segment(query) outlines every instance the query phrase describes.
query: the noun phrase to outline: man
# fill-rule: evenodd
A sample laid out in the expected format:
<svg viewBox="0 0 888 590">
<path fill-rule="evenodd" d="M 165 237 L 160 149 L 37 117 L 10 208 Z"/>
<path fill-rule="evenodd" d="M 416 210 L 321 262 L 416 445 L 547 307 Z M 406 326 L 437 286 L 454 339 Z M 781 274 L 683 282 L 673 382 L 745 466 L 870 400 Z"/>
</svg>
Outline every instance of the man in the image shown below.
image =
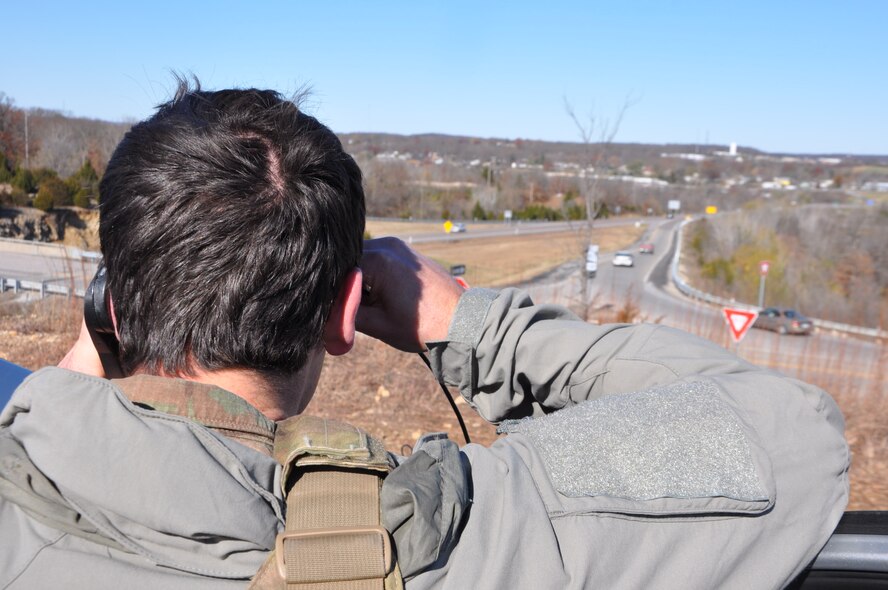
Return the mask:
<svg viewBox="0 0 888 590">
<path fill-rule="evenodd" d="M 782 587 L 812 560 L 833 530 L 846 504 L 848 456 L 841 416 L 830 397 L 816 388 L 748 364 L 712 344 L 663 326 L 589 326 L 558 306 L 535 305 L 521 291 L 462 290 L 446 273 L 396 240 L 371 240 L 362 247 L 364 205 L 358 168 L 330 131 L 273 92 L 250 90 L 206 92 L 181 86 L 174 99 L 128 133 L 112 157 L 101 186 L 101 238 L 124 379 L 107 381 L 86 330 L 60 366 L 35 373 L 19 388 L 0 420 L 0 587 L 144 588 L 245 587 L 256 572 L 298 578 L 308 589 L 352 566 L 341 550 L 346 541 L 322 526 L 296 528 L 298 541 L 310 543 L 317 533 L 331 543 L 315 553 L 337 564 L 281 557 L 289 537 L 277 534 L 306 506 L 294 491 L 305 475 L 294 477 L 277 444 L 312 398 L 324 355 L 349 352 L 356 328 L 404 351 L 429 351 L 434 374 L 459 390 L 471 407 L 510 434 L 489 448 L 471 444 L 461 449 L 441 436 L 422 437 L 409 458 L 382 455 L 381 521 L 407 588 Z M 289 444 L 317 447 L 307 434 Z M 341 444 L 332 453 L 352 457 Z"/>
</svg>

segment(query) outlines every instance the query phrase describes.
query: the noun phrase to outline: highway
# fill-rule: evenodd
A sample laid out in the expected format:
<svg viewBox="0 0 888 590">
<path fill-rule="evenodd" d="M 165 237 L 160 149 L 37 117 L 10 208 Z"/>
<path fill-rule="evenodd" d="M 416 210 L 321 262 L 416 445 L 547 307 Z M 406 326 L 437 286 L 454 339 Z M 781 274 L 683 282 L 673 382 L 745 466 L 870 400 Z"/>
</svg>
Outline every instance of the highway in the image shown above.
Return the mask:
<svg viewBox="0 0 888 590">
<path fill-rule="evenodd" d="M 589 319 L 595 322 L 597 317 L 611 318 L 629 303 L 639 308 L 632 316 L 639 321 L 655 322 L 683 329 L 714 341 L 756 364 L 769 367 L 817 384 L 830 391 L 839 389 L 874 395 L 888 395 L 888 357 L 884 345 L 835 333 L 819 332 L 811 336 L 781 336 L 775 333 L 752 329 L 738 346 L 731 341 L 721 309 L 686 298 L 671 284 L 668 273 L 679 221 L 659 218 L 625 219 L 596 221 L 597 228 L 643 221 L 647 224 L 646 233 L 631 249 L 636 266 L 628 268 L 611 266 L 612 253 L 604 253 L 600 256 L 598 275 L 588 280 L 581 272 L 582 259 L 569 263 L 522 287 L 528 290 L 536 301 L 559 303 L 575 309 L 582 309 L 582 282 L 586 282 Z M 37 244 L 12 240 L 0 240 L 0 276 L 72 287 L 81 293 L 95 271 L 95 258 L 74 249 L 55 245 Z M 563 222 L 492 225 L 480 230 L 475 226 L 458 237 L 468 239 L 570 230 L 570 224 Z M 409 235 L 412 243 L 453 239 L 448 234 L 437 233 Z M 656 247 L 653 255 L 638 254 L 638 243 L 651 242 Z"/>
<path fill-rule="evenodd" d="M 61 245 L 6 239 L 0 239 L 0 278 L 15 279 L 38 283 L 44 282 L 48 285 L 71 288 L 81 294 L 95 273 L 97 258 L 94 253 L 85 253 L 76 248 L 66 247 Z"/>
<path fill-rule="evenodd" d="M 866 395 L 888 395 L 888 352 L 884 345 L 836 333 L 818 332 L 810 336 L 784 335 L 752 328 L 738 346 L 732 342 L 721 308 L 701 303 L 681 295 L 669 279 L 668 272 L 674 249 L 679 221 L 675 220 L 651 226 L 638 243 L 650 242 L 655 245 L 655 255 L 640 255 L 636 243 L 632 249 L 636 266 L 629 268 L 611 266 L 612 254 L 602 255 L 597 276 L 587 280 L 590 322 L 598 315 L 611 315 L 631 302 L 638 307 L 637 318 L 642 321 L 655 322 L 689 331 L 720 344 L 755 364 L 768 367 L 819 385 L 828 391 L 848 391 Z M 581 283 L 580 260 L 550 274 L 547 278 L 522 287 L 529 290 L 535 301 L 560 303 L 581 310 Z"/>
<path fill-rule="evenodd" d="M 59 245 L 8 239 L 0 239 L 0 278 L 15 279 L 72 287 L 76 293 L 82 293 L 95 272 L 97 258 L 95 253 L 84 253 L 78 249 Z M 515 222 L 509 224 L 492 222 L 470 224 L 470 231 L 457 234 L 447 234 L 441 231 L 405 234 L 397 236 L 411 243 L 452 241 L 456 236 L 461 240 L 520 235 L 526 235 L 572 231 L 579 222 Z M 609 227 L 634 224 L 643 218 L 621 218 L 596 221 L 597 227 Z"/>
</svg>

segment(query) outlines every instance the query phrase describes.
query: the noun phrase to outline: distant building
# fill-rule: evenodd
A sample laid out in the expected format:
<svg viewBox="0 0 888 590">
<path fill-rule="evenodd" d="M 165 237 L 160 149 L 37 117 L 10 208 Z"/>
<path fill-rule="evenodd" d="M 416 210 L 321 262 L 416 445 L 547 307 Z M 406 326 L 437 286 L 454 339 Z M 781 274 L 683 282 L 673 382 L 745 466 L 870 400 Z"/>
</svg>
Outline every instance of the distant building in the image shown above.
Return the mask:
<svg viewBox="0 0 888 590">
<path fill-rule="evenodd" d="M 664 180 L 648 177 L 624 176 L 614 177 L 617 179 L 624 182 L 630 182 L 647 186 L 667 186 L 670 184 Z"/>
<path fill-rule="evenodd" d="M 689 160 L 694 161 L 703 161 L 707 159 L 707 155 L 692 153 L 661 153 L 660 156 L 664 158 L 676 158 Z"/>
<path fill-rule="evenodd" d="M 888 192 L 888 182 L 884 181 L 871 181 L 863 184 L 861 189 L 867 191 L 882 192 Z"/>
</svg>

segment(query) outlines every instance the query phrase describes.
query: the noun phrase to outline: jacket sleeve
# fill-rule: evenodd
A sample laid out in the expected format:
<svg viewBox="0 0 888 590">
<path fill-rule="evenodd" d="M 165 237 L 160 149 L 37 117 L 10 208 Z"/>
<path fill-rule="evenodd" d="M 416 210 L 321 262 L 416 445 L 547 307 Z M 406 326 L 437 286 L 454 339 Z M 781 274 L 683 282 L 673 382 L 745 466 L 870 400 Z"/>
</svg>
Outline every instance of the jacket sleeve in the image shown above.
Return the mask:
<svg viewBox="0 0 888 590">
<path fill-rule="evenodd" d="M 433 370 L 446 383 L 458 387 L 463 397 L 487 420 L 499 423 L 504 436 L 489 448 L 469 444 L 461 450 L 470 463 L 471 509 L 447 562 L 417 576 L 407 588 L 438 587 L 599 587 L 780 588 L 789 582 L 819 553 L 847 505 L 849 454 L 843 435 L 844 421 L 833 399 L 819 388 L 750 364 L 709 341 L 660 325 L 589 325 L 559 306 L 536 305 L 522 292 L 511 288 L 500 292 L 472 289 L 461 298 L 446 341 L 428 343 Z"/>
<path fill-rule="evenodd" d="M 817 388 L 750 364 L 710 341 L 665 326 L 650 324 L 629 325 L 625 324 L 593 325 L 584 322 L 567 309 L 556 305 L 535 305 L 527 294 L 517 289 L 502 290 L 472 289 L 461 298 L 446 341 L 429 343 L 433 369 L 437 377 L 458 388 L 462 396 L 487 420 L 496 423 L 503 420 L 545 414 L 579 402 L 608 395 L 638 391 L 659 385 L 667 385 L 695 376 L 722 376 L 753 373 L 765 374 L 811 397 L 819 398 L 823 393 Z M 840 412 L 829 415 L 834 426 L 841 431 L 844 425 Z"/>
</svg>

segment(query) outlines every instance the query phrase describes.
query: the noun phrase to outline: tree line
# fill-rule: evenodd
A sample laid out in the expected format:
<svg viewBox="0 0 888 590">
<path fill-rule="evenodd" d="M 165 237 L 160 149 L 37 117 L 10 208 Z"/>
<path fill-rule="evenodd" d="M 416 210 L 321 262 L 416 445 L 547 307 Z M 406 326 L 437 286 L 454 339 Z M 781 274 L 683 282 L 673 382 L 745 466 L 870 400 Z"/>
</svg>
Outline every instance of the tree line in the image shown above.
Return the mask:
<svg viewBox="0 0 888 590">
<path fill-rule="evenodd" d="M 341 134 L 342 142 L 363 169 L 368 215 L 420 219 L 488 220 L 503 219 L 508 210 L 516 220 L 579 220 L 621 213 L 663 215 L 668 200 L 679 199 L 685 212 L 697 212 L 713 204 L 723 211 L 739 207 L 762 196 L 758 180 L 784 176 L 814 184 L 830 181 L 835 187 L 888 178 L 888 158 L 871 156 L 845 156 L 841 165 L 830 165 L 814 159 L 783 161 L 779 158 L 760 159 L 761 152 L 744 148 L 743 158 L 732 159 L 712 155 L 726 146 L 652 145 L 591 141 L 587 143 L 549 142 L 517 139 L 475 138 L 441 135 Z M 46 208 L 70 205 L 88 206 L 98 202 L 97 185 L 109 157 L 130 124 L 78 118 L 45 109 L 18 109 L 11 98 L 0 92 L 0 204 Z M 844 198 L 818 189 L 791 195 L 799 202 Z M 700 161 L 677 157 L 681 154 L 700 151 L 708 157 Z M 657 181 L 648 184 L 631 180 Z"/>
<path fill-rule="evenodd" d="M 98 184 L 112 151 L 129 127 L 130 123 L 114 123 L 67 116 L 58 112 L 41 109 L 21 109 L 16 106 L 13 99 L 0 92 L 0 205 L 15 206 L 32 206 L 45 211 L 55 207 L 72 206 L 89 207 L 98 203 Z"/>
<path fill-rule="evenodd" d="M 703 219 L 689 226 L 685 239 L 687 262 L 693 266 L 697 286 L 707 291 L 749 303 L 757 302 L 760 276 L 759 263 L 764 260 L 771 262 L 766 282 L 765 305 L 793 307 L 812 317 L 871 327 L 888 325 L 888 234 L 884 230 L 888 217 L 888 206 L 853 206 L 813 205 L 805 207 L 769 207 L 758 203 L 740 212 Z"/>
</svg>

